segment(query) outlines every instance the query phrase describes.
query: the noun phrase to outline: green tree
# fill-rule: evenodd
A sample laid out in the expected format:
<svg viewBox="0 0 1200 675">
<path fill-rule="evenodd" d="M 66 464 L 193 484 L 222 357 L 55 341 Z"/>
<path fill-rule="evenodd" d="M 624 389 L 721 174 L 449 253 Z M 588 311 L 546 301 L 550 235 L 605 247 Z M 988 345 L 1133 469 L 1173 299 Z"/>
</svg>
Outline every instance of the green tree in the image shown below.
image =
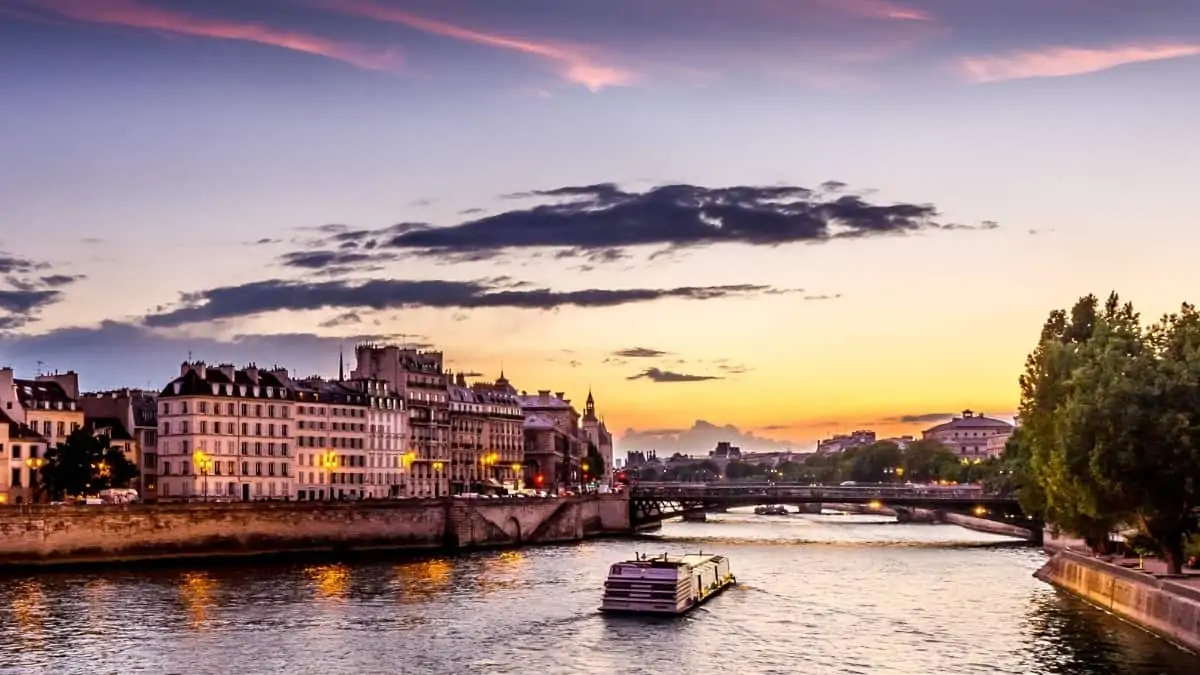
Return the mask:
<svg viewBox="0 0 1200 675">
<path fill-rule="evenodd" d="M 779 472 L 779 480 L 786 482 L 797 482 L 803 479 L 805 472 L 805 468 L 803 464 L 792 461 L 784 461 L 774 468 Z"/>
<path fill-rule="evenodd" d="M 948 476 L 957 474 L 960 461 L 957 455 L 943 444 L 934 439 L 922 439 L 911 442 L 905 450 L 903 456 L 904 478 L 910 481 L 924 483 L 944 479 Z"/>
<path fill-rule="evenodd" d="M 841 474 L 851 480 L 858 482 L 870 482 L 874 483 L 892 480 L 897 477 L 896 469 L 903 467 L 904 454 L 894 442 L 881 441 L 868 445 L 849 449 L 842 453 L 841 462 Z"/>
<path fill-rule="evenodd" d="M 1083 537 L 1094 549 L 1109 550 L 1109 535 L 1121 515 L 1111 507 L 1100 486 L 1091 478 L 1089 468 L 1092 450 L 1081 435 L 1070 443 L 1058 433 L 1062 407 L 1077 388 L 1073 375 L 1081 360 L 1080 350 L 1093 338 L 1099 317 L 1097 297 L 1090 295 L 1079 300 L 1068 315 L 1063 309 L 1051 312 L 1043 327 L 1038 346 L 1027 358 L 1025 370 L 1019 380 L 1022 394 L 1019 411 L 1022 422 L 1021 452 L 1025 453 L 1029 475 L 1036 481 L 1037 499 L 1030 499 L 1042 510 L 1035 512 L 1054 524 Z M 1106 304 L 1105 313 L 1115 318 L 1121 310 L 1115 293 Z"/>
<path fill-rule="evenodd" d="M 67 496 L 78 497 L 95 494 L 104 489 L 129 487 L 138 474 L 136 466 L 128 460 L 120 449 L 110 447 L 109 439 L 105 436 L 97 437 L 81 429 L 71 433 L 64 442 L 48 450 L 45 457 L 46 462 L 39 474 L 43 487 L 53 499 L 62 499 Z"/>
<path fill-rule="evenodd" d="M 729 480 L 744 480 L 763 477 L 766 473 L 766 467 L 756 464 L 739 461 L 730 461 L 725 468 L 725 477 Z"/>
<path fill-rule="evenodd" d="M 1091 448 L 1087 469 L 1099 499 L 1156 542 L 1170 573 L 1181 573 L 1186 538 L 1197 529 L 1195 512 L 1200 506 L 1200 354 L 1200 317 L 1193 306 L 1185 304 L 1179 313 L 1169 315 L 1145 330 L 1130 306 L 1098 320 L 1093 339 L 1085 346 L 1057 427 L 1065 444 Z"/>
</svg>

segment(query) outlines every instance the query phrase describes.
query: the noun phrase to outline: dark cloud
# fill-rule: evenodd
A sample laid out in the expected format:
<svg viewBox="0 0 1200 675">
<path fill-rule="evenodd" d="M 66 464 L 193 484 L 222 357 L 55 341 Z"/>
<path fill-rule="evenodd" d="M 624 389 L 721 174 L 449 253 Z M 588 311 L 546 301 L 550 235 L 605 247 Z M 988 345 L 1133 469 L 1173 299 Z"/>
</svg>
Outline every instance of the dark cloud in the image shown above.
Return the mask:
<svg viewBox="0 0 1200 675">
<path fill-rule="evenodd" d="M 913 233 L 928 230 L 977 229 L 972 226 L 936 223 L 938 212 L 933 205 L 908 203 L 872 204 L 859 195 L 840 193 L 842 183 L 824 183 L 824 193 L 797 186 L 745 186 L 710 188 L 684 184 L 660 186 L 643 192 L 627 191 L 610 183 L 519 193 L 505 197 L 543 199 L 549 203 L 508 211 L 447 227 L 418 227 L 401 232 L 372 232 L 364 236 L 380 239 L 380 245 L 419 254 L 459 260 L 483 260 L 507 250 L 558 249 L 558 256 L 583 257 L 595 263 L 622 259 L 630 247 L 650 246 L 665 250 L 731 243 L 765 246 Z M 994 223 L 984 223 L 979 229 L 990 229 Z M 839 194 L 825 194 L 836 188 Z"/>
<path fill-rule="evenodd" d="M 952 413 L 943 413 L 935 412 L 933 413 L 909 414 L 896 416 L 889 418 L 883 421 L 890 423 L 903 423 L 907 424 L 939 422 L 951 419 L 955 415 Z"/>
<path fill-rule="evenodd" d="M 284 254 L 279 259 L 284 266 L 308 270 L 319 271 L 326 274 L 332 274 L 366 270 L 363 269 L 396 259 L 396 255 L 377 251 L 363 252 L 347 250 L 318 250 L 316 251 L 297 251 Z M 345 242 L 351 244 L 356 242 Z"/>
<path fill-rule="evenodd" d="M 613 356 L 627 358 L 656 358 L 664 356 L 668 354 L 668 352 L 642 347 L 636 347 L 632 348 L 622 349 L 613 353 Z"/>
<path fill-rule="evenodd" d="M 769 289 L 763 286 L 743 285 L 657 289 L 590 289 L 570 291 L 556 291 L 548 289 L 514 289 L 512 282 L 498 284 L 493 280 L 458 281 L 377 279 L 363 282 L 339 281 L 306 282 L 302 281 L 268 280 L 186 294 L 182 298 L 182 306 L 150 314 L 143 319 L 149 327 L 169 327 L 243 317 L 278 311 L 298 311 L 332 309 L 351 311 L 357 309 L 383 310 L 421 307 L 455 309 L 497 308 L 548 309 L 570 306 L 595 308 L 675 298 L 701 300 L 758 295 Z"/>
<path fill-rule="evenodd" d="M 356 312 L 346 312 L 321 323 L 319 327 L 326 328 L 333 328 L 347 325 L 358 324 L 362 322 L 360 314 Z"/>
<path fill-rule="evenodd" d="M 676 383 L 697 382 L 722 379 L 720 376 L 710 376 L 681 373 L 653 368 L 647 368 L 640 373 L 625 378 L 629 380 L 647 379 L 655 383 Z"/>
<path fill-rule="evenodd" d="M 62 289 L 84 278 L 82 275 L 53 274 L 39 274 L 52 267 L 47 263 L 0 252 L 0 274 L 5 275 L 0 284 L 0 331 L 9 331 L 21 328 L 37 320 L 37 315 L 41 310 L 62 300 L 64 296 Z"/>
<path fill-rule="evenodd" d="M 698 419 L 689 429 L 655 429 L 643 430 L 627 429 L 621 437 L 618 444 L 623 450 L 657 450 L 660 456 L 676 452 L 700 456 L 706 455 L 716 447 L 717 443 L 725 441 L 741 448 L 743 452 L 760 451 L 777 451 L 791 448 L 799 450 L 794 443 L 764 438 L 749 431 L 743 431 L 731 424 L 719 425 Z"/>
</svg>

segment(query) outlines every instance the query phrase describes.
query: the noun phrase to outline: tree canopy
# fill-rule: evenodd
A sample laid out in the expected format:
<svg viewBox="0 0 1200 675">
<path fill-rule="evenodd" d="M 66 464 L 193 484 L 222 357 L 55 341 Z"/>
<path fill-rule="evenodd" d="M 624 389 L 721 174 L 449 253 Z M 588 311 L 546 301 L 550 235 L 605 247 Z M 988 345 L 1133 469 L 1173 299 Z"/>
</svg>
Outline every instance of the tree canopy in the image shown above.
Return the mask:
<svg viewBox="0 0 1200 675">
<path fill-rule="evenodd" d="M 45 457 L 46 462 L 39 474 L 43 486 L 52 499 L 93 495 L 104 489 L 129 487 L 138 474 L 137 468 L 120 449 L 111 447 L 107 436 L 97 437 L 85 430 L 80 429 L 73 432 L 61 443 L 47 451 Z"/>
<path fill-rule="evenodd" d="M 1069 313 L 1058 309 L 1050 314 L 1037 347 L 1030 355 L 1021 379 L 1021 430 L 1006 453 L 1005 467 L 1013 471 L 1024 507 L 1083 537 L 1096 549 L 1106 549 L 1110 531 L 1119 524 L 1135 525 L 1157 543 L 1171 572 L 1180 572 L 1187 535 L 1197 530 L 1196 509 L 1200 506 L 1200 316 L 1190 304 L 1146 327 L 1130 303 L 1122 304 L 1115 293 L 1100 307 L 1096 296 L 1081 297 Z"/>
</svg>

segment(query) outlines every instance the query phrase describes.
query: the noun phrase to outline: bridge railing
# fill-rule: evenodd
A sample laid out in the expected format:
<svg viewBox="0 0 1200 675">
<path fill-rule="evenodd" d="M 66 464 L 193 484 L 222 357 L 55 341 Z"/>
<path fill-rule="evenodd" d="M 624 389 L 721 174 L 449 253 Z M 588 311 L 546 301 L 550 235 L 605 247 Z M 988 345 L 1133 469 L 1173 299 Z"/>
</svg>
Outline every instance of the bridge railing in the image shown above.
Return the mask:
<svg viewBox="0 0 1200 675">
<path fill-rule="evenodd" d="M 960 486 L 951 488 L 914 486 L 806 486 L 766 484 L 657 483 L 640 482 L 631 489 L 632 498 L 671 500 L 730 500 L 738 497 L 753 498 L 769 497 L 828 501 L 875 499 L 883 501 L 890 499 L 941 501 L 1004 501 L 1008 498 L 990 494 L 977 487 Z"/>
</svg>

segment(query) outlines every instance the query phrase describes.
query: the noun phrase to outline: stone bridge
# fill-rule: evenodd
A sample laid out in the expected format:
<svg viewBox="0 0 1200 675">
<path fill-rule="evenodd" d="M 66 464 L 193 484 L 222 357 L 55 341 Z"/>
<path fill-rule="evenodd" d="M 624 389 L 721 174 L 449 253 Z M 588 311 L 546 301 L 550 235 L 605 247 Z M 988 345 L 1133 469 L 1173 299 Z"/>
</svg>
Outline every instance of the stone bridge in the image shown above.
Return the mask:
<svg viewBox="0 0 1200 675">
<path fill-rule="evenodd" d="M 956 513 L 1013 525 L 1027 531 L 1031 540 L 1038 540 L 1042 530 L 1042 523 L 1026 517 L 1015 497 L 992 494 L 973 486 L 944 487 L 908 486 L 807 486 L 766 483 L 753 484 L 737 483 L 679 483 L 641 482 L 631 487 L 629 512 L 632 526 L 638 528 L 667 519 L 698 512 L 759 505 L 858 504 L 890 508 L 903 520 L 911 510 L 919 509 L 945 513 Z"/>
</svg>

